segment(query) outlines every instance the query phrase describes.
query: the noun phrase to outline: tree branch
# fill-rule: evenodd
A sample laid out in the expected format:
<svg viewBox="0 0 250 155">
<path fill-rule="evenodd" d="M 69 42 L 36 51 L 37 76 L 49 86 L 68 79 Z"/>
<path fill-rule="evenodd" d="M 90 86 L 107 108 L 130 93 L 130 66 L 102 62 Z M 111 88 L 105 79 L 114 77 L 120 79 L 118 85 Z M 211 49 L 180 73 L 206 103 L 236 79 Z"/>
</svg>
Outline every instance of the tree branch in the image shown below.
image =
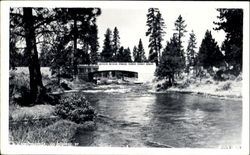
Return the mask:
<svg viewBox="0 0 250 155">
<path fill-rule="evenodd" d="M 22 15 L 18 13 L 10 13 L 10 16 L 17 16 L 23 18 L 23 15 Z"/>
<path fill-rule="evenodd" d="M 52 17 L 48 18 L 47 18 L 34 26 L 35 29 L 44 24 L 47 23 L 47 24 L 53 21 L 54 20 L 56 20 Z"/>
<path fill-rule="evenodd" d="M 25 35 L 17 32 L 15 32 L 13 33 L 19 36 L 24 37 L 25 37 Z"/>
</svg>

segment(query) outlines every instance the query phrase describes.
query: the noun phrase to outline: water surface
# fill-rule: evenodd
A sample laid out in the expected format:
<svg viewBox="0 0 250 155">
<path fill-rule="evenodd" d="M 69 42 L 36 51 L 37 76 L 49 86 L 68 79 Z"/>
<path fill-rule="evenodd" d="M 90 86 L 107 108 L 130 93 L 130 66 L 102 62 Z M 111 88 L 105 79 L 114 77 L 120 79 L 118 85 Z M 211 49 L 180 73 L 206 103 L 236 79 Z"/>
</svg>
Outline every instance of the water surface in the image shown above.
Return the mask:
<svg viewBox="0 0 250 155">
<path fill-rule="evenodd" d="M 214 148 L 230 146 L 241 146 L 242 106 L 241 101 L 223 100 L 216 98 L 209 98 L 198 95 L 175 93 L 162 93 L 158 94 L 152 93 L 147 93 L 139 91 L 130 91 L 126 92 L 122 91 L 92 91 L 88 92 L 82 92 L 96 109 L 99 115 L 97 119 L 97 128 L 93 131 L 81 131 L 77 134 L 76 141 L 80 146 L 101 146 L 124 147 L 173 147 L 182 148 L 186 147 L 197 148 Z"/>
</svg>

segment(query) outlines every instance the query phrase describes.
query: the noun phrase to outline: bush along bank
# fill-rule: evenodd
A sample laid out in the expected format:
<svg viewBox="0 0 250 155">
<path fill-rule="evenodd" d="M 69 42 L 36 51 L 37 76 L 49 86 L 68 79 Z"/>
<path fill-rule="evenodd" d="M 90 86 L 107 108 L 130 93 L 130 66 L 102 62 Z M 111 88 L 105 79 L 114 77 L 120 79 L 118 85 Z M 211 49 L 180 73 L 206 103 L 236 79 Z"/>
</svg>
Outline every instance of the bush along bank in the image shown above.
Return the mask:
<svg viewBox="0 0 250 155">
<path fill-rule="evenodd" d="M 230 77 L 225 80 L 217 80 L 212 76 L 208 74 L 207 75 L 201 78 L 202 77 L 197 77 L 193 75 L 189 75 L 181 76 L 177 79 L 176 78 L 176 83 L 172 86 L 171 87 L 168 85 L 168 81 L 164 79 L 154 82 L 154 87 L 157 93 L 158 92 L 174 92 L 189 93 L 200 94 L 205 96 L 218 97 L 224 99 L 228 99 L 241 100 L 242 98 L 242 74 L 235 76 L 231 75 Z"/>
<path fill-rule="evenodd" d="M 24 74 L 22 73 L 14 74 L 12 73 L 10 77 L 10 91 L 9 114 L 9 140 L 10 144 L 26 145 L 79 145 L 74 143 L 74 137 L 78 130 L 93 130 L 95 126 L 94 119 L 95 121 L 96 114 L 95 109 L 91 107 L 89 102 L 80 94 L 61 95 L 60 97 L 56 99 L 52 98 L 54 102 L 46 101 L 48 102 L 41 101 L 40 104 L 33 105 L 33 104 L 26 105 L 25 101 L 28 95 L 28 89 L 29 81 L 22 77 L 26 77 L 18 74 Z"/>
</svg>

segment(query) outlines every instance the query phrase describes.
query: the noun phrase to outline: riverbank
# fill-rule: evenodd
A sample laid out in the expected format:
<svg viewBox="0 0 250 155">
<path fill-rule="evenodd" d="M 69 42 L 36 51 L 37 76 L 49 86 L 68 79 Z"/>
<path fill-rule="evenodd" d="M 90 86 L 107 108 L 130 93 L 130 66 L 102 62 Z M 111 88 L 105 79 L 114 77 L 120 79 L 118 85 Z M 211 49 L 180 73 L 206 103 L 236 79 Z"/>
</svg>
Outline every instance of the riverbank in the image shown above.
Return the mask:
<svg viewBox="0 0 250 155">
<path fill-rule="evenodd" d="M 78 130 L 92 130 L 95 125 L 94 121 L 95 113 L 93 108 L 89 104 L 84 97 L 80 96 L 75 96 L 73 95 L 69 96 L 59 95 L 53 96 L 50 92 L 58 91 L 63 92 L 62 86 L 58 86 L 55 81 L 57 80 L 48 74 L 50 73 L 47 69 L 47 73 L 43 72 L 43 82 L 45 86 L 48 90 L 48 94 L 51 94 L 52 99 L 51 102 L 47 101 L 34 105 L 28 105 L 27 103 L 29 100 L 29 94 L 27 90 L 29 90 L 29 80 L 27 70 L 23 70 L 20 68 L 14 71 L 10 71 L 10 88 L 9 92 L 10 96 L 9 101 L 9 144 L 26 145 L 71 145 L 79 145 L 75 143 L 74 137 Z"/>
<path fill-rule="evenodd" d="M 30 107 L 23 107 L 16 105 L 10 105 L 9 118 L 9 138 L 10 144 L 15 144 L 22 145 L 27 144 L 27 145 L 31 144 L 52 145 L 61 145 L 65 144 L 68 145 L 72 145 L 71 142 L 72 138 L 75 133 L 77 128 L 77 124 L 73 122 L 65 120 L 62 120 L 54 114 L 55 110 L 55 106 L 49 105 L 38 105 Z"/>
<path fill-rule="evenodd" d="M 202 95 L 208 97 L 214 97 L 222 99 L 241 100 L 242 100 L 242 79 L 241 75 L 236 78 L 224 81 L 217 81 L 212 79 L 211 77 L 202 79 L 198 78 L 196 79 L 188 77 L 182 79 L 178 81 L 176 85 L 168 88 L 164 88 L 164 84 L 166 83 L 166 80 L 157 81 L 152 84 L 153 90 L 158 93 L 172 92 L 187 93 L 197 94 Z"/>
<path fill-rule="evenodd" d="M 40 145 L 69 145 L 73 146 L 78 144 L 74 143 L 74 137 L 78 130 L 91 130 L 94 126 L 94 121 L 88 121 L 78 124 L 70 120 L 60 118 L 56 113 L 56 106 L 50 105 L 37 105 L 29 107 L 24 107 L 17 105 L 10 105 L 9 109 L 9 140 L 10 144 L 25 145 L 35 145 L 33 144 Z"/>
<path fill-rule="evenodd" d="M 123 85 L 119 84 L 99 85 L 91 84 L 90 83 L 80 84 L 72 86 L 73 90 L 65 90 L 62 92 L 67 93 L 74 93 L 79 91 L 89 93 L 97 93 L 101 92 L 110 93 L 129 93 L 133 92 L 137 94 L 158 93 L 169 93 L 167 92 L 185 93 L 199 95 L 201 95 L 205 97 L 210 97 L 229 100 L 242 100 L 242 80 L 215 81 L 211 79 L 204 79 L 194 82 L 190 83 L 184 80 L 180 81 L 177 82 L 179 83 L 175 86 L 170 87 L 166 89 L 167 88 L 162 88 L 162 84 L 163 86 L 165 82 L 165 80 L 150 83 L 140 84 Z M 61 92 L 57 92 L 55 93 L 59 93 Z"/>
</svg>

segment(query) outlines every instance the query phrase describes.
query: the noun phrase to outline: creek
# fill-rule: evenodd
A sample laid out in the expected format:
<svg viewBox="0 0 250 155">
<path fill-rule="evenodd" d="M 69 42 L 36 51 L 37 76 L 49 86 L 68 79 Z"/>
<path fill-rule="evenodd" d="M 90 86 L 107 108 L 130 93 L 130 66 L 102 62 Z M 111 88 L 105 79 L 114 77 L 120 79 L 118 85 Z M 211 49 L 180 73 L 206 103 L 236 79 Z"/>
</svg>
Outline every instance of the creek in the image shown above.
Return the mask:
<svg viewBox="0 0 250 155">
<path fill-rule="evenodd" d="M 229 146 L 241 146 L 242 114 L 242 101 L 225 100 L 198 95 L 169 92 L 170 93 L 151 93 L 145 90 L 145 87 L 141 85 L 132 85 L 134 86 L 102 87 L 87 91 L 82 92 L 90 102 L 93 107 L 97 110 L 98 114 L 96 122 L 96 129 L 93 131 L 78 131 L 76 138 L 76 142 L 81 146 L 100 146 L 104 147 L 108 146 L 117 147 L 158 147 L 191 148 L 215 148 Z"/>
</svg>

